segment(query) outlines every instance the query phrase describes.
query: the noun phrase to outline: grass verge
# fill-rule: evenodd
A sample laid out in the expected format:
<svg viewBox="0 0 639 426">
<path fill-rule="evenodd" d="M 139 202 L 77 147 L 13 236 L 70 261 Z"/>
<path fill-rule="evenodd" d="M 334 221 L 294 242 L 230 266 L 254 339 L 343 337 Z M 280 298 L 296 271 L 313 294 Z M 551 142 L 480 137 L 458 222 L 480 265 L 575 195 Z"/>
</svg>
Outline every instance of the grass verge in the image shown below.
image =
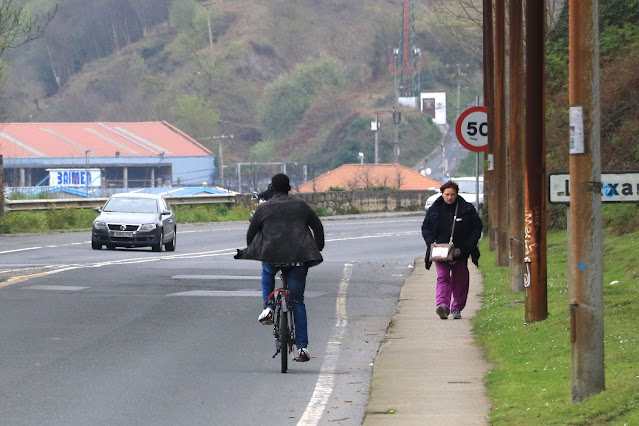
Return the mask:
<svg viewBox="0 0 639 426">
<path fill-rule="evenodd" d="M 69 209 L 56 209 L 37 211 L 12 211 L 0 216 L 0 234 L 25 233 L 43 233 L 55 231 L 90 229 L 93 221 L 99 215 L 91 209 L 67 208 Z M 242 207 L 230 207 L 220 204 L 214 205 L 182 205 L 174 207 L 177 223 L 195 223 L 229 221 L 248 220 L 250 216 L 249 209 Z"/>
<path fill-rule="evenodd" d="M 481 266 L 484 288 L 482 307 L 473 321 L 474 331 L 487 359 L 494 366 L 485 379 L 492 406 L 490 418 L 493 424 L 535 424 L 588 425 L 611 424 L 626 425 L 639 424 L 639 344 L 637 320 L 639 316 L 639 265 L 636 261 L 639 232 L 619 236 L 612 232 L 604 232 L 604 342 L 606 390 L 576 404 L 572 404 L 571 383 L 571 353 L 568 302 L 567 253 L 567 232 L 561 231 L 547 233 L 548 258 L 548 319 L 528 325 L 524 324 L 524 293 L 513 293 L 508 282 L 508 268 L 496 267 L 494 252 L 489 251 L 487 241 L 483 241 L 480 248 L 482 253 Z"/>
</svg>

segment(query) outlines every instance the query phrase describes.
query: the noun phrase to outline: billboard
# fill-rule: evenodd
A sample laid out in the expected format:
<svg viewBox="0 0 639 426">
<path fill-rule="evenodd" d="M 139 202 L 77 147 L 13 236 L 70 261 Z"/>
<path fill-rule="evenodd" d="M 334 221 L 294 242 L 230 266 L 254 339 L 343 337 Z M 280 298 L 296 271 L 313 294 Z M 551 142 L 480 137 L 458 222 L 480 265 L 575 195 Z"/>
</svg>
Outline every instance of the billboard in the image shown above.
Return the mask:
<svg viewBox="0 0 639 426">
<path fill-rule="evenodd" d="M 80 186 L 101 187 L 101 170 L 97 168 L 92 169 L 46 169 L 49 173 L 49 186 Z"/>
<path fill-rule="evenodd" d="M 433 122 L 438 125 L 446 125 L 446 92 L 438 91 L 422 91 L 420 95 L 420 108 L 423 113 L 427 114 L 433 118 Z"/>
</svg>

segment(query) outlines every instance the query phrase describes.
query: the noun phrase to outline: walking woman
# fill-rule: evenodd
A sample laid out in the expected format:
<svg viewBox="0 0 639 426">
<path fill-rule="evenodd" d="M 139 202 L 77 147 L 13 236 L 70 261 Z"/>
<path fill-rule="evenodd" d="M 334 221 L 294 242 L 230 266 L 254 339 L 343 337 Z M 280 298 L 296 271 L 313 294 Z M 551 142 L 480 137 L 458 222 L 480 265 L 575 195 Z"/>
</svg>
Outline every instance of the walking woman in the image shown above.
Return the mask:
<svg viewBox="0 0 639 426">
<path fill-rule="evenodd" d="M 426 245 L 426 252 L 425 263 L 426 269 L 430 269 L 433 263 L 429 260 L 431 243 L 449 243 L 453 231 L 454 259 L 450 262 L 435 262 L 437 274 L 436 295 L 436 312 L 441 319 L 447 319 L 451 312 L 454 319 L 461 319 L 461 311 L 465 308 L 469 287 L 468 257 L 471 257 L 473 263 L 477 266 L 480 254 L 477 246 L 482 230 L 482 222 L 474 206 L 458 195 L 459 188 L 457 184 L 451 180 L 442 185 L 440 189 L 441 195 L 428 210 L 421 229 Z"/>
</svg>

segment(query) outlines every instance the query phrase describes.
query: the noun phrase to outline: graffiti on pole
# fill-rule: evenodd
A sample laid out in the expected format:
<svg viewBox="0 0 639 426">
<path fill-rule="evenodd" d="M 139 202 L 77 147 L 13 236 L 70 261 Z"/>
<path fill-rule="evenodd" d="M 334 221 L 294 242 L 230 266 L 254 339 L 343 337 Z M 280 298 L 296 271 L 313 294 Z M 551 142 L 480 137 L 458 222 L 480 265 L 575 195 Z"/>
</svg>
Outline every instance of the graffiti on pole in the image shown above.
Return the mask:
<svg viewBox="0 0 639 426">
<path fill-rule="evenodd" d="M 527 209 L 525 215 L 525 227 L 524 231 L 525 235 L 525 255 L 524 262 L 526 266 L 526 270 L 524 273 L 524 287 L 526 288 L 530 287 L 532 281 L 531 276 L 531 269 L 530 265 L 537 260 L 537 248 L 538 244 L 536 236 L 536 229 L 540 221 L 539 209 L 535 209 L 534 211 Z"/>
</svg>

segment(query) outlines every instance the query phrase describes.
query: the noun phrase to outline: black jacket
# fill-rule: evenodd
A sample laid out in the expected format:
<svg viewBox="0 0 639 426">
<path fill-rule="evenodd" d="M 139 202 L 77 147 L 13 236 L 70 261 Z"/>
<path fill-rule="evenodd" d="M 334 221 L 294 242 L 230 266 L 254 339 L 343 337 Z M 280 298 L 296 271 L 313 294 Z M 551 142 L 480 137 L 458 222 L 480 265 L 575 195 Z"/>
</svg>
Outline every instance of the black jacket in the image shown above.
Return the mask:
<svg viewBox="0 0 639 426">
<path fill-rule="evenodd" d="M 481 236 L 483 225 L 481 220 L 473 205 L 464 200 L 462 196 L 458 196 L 455 203 L 451 205 L 446 204 L 443 198 L 439 197 L 428 210 L 422 225 L 422 235 L 426 244 L 425 266 L 429 270 L 433 262 L 429 261 L 431 243 L 449 243 L 453 219 L 456 205 L 458 205 L 457 218 L 453 238 L 454 247 L 461 250 L 461 254 L 456 260 L 465 260 L 471 257 L 473 263 L 477 265 L 480 254 L 477 245 Z"/>
<path fill-rule="evenodd" d="M 323 226 L 317 215 L 304 200 L 279 193 L 275 193 L 274 197 L 258 206 L 250 222 L 246 237 L 248 248 L 239 251 L 235 258 L 257 260 L 277 264 L 302 263 L 309 267 L 317 265 L 323 261 L 320 251 L 324 248 L 324 237 Z"/>
</svg>

